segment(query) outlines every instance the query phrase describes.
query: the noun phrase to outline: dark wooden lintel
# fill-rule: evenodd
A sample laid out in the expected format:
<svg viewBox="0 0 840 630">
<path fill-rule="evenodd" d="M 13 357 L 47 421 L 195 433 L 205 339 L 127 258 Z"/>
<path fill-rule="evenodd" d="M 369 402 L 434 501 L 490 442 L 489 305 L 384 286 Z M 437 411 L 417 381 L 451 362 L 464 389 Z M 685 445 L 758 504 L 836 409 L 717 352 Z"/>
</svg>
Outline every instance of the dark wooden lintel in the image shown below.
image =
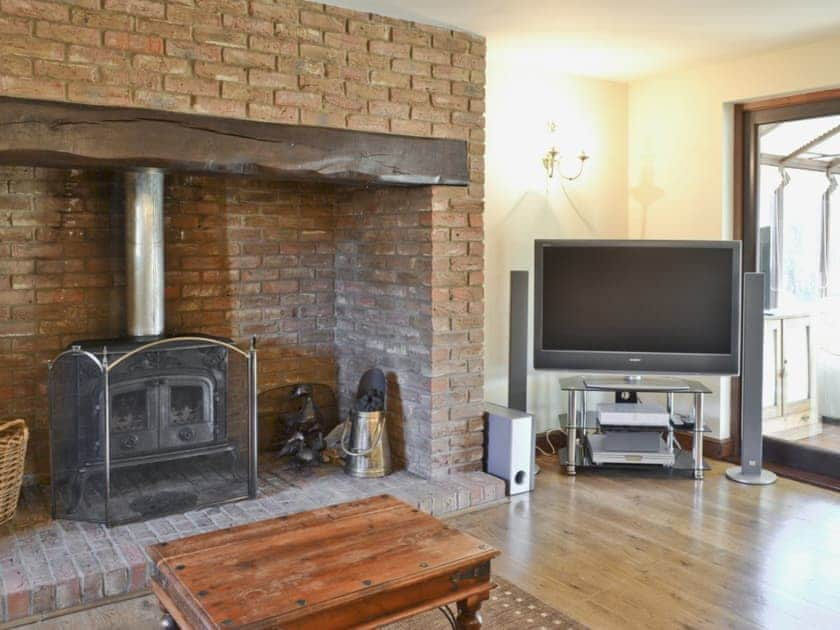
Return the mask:
<svg viewBox="0 0 840 630">
<path fill-rule="evenodd" d="M 133 108 L 107 107 L 0 97 L 0 164 L 77 168 L 105 168 L 124 169 L 151 167 L 180 172 L 239 174 L 285 180 L 390 185 L 468 185 L 467 144 L 458 140 L 426 138 L 296 125 L 280 124 Z"/>
</svg>

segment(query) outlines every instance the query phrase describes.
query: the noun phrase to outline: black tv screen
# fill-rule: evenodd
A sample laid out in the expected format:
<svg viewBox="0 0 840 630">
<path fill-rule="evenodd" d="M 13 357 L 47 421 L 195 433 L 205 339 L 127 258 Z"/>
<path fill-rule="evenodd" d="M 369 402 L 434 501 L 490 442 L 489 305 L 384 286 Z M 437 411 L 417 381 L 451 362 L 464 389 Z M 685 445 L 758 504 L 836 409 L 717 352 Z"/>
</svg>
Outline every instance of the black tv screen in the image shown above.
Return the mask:
<svg viewBox="0 0 840 630">
<path fill-rule="evenodd" d="M 537 241 L 535 253 L 535 367 L 584 371 L 733 374 L 738 372 L 741 256 L 739 243 L 731 241 L 563 241 Z"/>
</svg>

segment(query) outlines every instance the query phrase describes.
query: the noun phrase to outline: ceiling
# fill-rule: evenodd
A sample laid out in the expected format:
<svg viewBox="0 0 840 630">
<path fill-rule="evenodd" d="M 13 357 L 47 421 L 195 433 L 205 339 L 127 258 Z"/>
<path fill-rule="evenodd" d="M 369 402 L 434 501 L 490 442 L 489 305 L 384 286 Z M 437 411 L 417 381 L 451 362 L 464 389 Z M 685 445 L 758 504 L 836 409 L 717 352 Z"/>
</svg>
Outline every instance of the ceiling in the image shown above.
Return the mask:
<svg viewBox="0 0 840 630">
<path fill-rule="evenodd" d="M 624 81 L 686 65 L 692 65 L 774 48 L 836 34 L 840 25 L 840 1 L 830 0 L 325 0 L 331 4 L 396 17 L 467 30 L 487 37 L 490 53 L 533 58 L 536 52 L 543 63 L 560 71 Z"/>
</svg>

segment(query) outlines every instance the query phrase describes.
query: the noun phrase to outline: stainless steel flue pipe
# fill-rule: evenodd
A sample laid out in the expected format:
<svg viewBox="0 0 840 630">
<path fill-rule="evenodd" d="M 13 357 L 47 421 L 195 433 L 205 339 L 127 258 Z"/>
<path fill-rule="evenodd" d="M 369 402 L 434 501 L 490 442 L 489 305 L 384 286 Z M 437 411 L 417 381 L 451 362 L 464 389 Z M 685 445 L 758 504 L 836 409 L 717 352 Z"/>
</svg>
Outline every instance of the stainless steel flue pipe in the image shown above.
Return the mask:
<svg viewBox="0 0 840 630">
<path fill-rule="evenodd" d="M 161 170 L 149 168 L 126 173 L 125 178 L 126 215 L 125 220 L 126 270 L 126 283 L 127 299 L 126 304 L 127 334 L 133 337 L 154 337 L 164 334 L 165 318 L 164 304 L 165 292 L 164 240 L 164 174 Z"/>
</svg>

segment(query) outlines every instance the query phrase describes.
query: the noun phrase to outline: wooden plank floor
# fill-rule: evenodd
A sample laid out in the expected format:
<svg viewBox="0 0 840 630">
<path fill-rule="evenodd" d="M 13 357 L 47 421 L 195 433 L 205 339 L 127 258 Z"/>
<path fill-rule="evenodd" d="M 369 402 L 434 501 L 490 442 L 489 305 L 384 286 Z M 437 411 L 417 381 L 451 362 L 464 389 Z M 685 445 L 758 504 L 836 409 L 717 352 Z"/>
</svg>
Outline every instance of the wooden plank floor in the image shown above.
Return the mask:
<svg viewBox="0 0 840 630">
<path fill-rule="evenodd" d="M 585 471 L 574 479 L 557 472 L 557 458 L 539 458 L 543 469 L 534 494 L 514 497 L 511 503 L 451 518 L 450 523 L 502 549 L 502 556 L 494 561 L 494 571 L 592 628 L 794 628 L 801 630 L 840 628 L 840 495 L 785 479 L 763 489 L 730 483 L 722 476 L 727 464 L 714 462 L 704 482 L 645 473 Z M 47 621 L 39 627 L 96 630 L 115 627 L 138 629 L 155 627 L 158 612 L 149 597 Z"/>
<path fill-rule="evenodd" d="M 619 471 L 585 471 L 573 479 L 557 472 L 556 458 L 539 458 L 543 469 L 535 494 L 513 499 L 510 505 L 453 518 L 453 523 L 503 550 L 493 567 L 502 575 L 567 614 L 595 628 L 735 627 L 740 628 L 840 628 L 840 495 L 785 479 L 765 488 L 743 486 L 724 479 L 725 464 L 715 461 L 704 482 Z"/>
</svg>

